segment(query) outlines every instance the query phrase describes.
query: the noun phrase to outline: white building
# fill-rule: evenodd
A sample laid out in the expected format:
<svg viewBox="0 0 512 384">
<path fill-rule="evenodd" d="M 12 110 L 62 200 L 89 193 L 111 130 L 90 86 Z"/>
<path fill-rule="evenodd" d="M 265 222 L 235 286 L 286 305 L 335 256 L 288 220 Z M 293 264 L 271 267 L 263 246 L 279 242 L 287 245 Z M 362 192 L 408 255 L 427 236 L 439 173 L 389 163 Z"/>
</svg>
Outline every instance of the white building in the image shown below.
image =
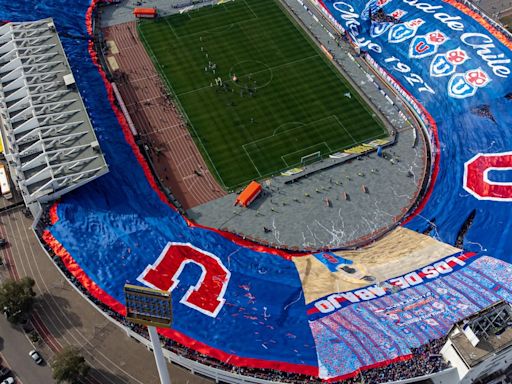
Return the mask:
<svg viewBox="0 0 512 384">
<path fill-rule="evenodd" d="M 0 114 L 1 136 L 4 146 L 4 153 L 16 188 L 20 191 L 27 206 L 37 211 L 40 204 L 54 199 L 108 172 L 109 171 L 78 89 L 52 19 L 45 19 L 32 22 L 10 23 L 0 27 Z"/>
<path fill-rule="evenodd" d="M 442 356 L 457 369 L 460 384 L 501 384 L 512 383 L 508 377 L 512 377 L 512 309 L 509 303 L 501 301 L 455 324 L 449 333 L 447 342 L 441 351 Z"/>
</svg>

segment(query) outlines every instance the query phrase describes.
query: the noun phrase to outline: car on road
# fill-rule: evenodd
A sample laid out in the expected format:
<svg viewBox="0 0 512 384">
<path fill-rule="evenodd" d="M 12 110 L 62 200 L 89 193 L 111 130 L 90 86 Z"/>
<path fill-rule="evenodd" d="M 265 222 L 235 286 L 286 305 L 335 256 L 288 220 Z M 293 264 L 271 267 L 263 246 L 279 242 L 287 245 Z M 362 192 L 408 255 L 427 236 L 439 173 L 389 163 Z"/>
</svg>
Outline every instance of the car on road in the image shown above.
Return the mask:
<svg viewBox="0 0 512 384">
<path fill-rule="evenodd" d="M 6 239 L 2 238 L 0 238 L 0 247 L 2 247 L 6 246 L 8 242 L 7 241 Z"/>
<path fill-rule="evenodd" d="M 40 365 L 43 361 L 42 357 L 40 355 L 37 351 L 33 350 L 29 352 L 29 356 L 33 359 L 36 364 Z"/>
<path fill-rule="evenodd" d="M 14 378 L 12 377 L 8 377 L 4 380 L 3 380 L 1 384 L 14 384 L 15 382 Z"/>
</svg>

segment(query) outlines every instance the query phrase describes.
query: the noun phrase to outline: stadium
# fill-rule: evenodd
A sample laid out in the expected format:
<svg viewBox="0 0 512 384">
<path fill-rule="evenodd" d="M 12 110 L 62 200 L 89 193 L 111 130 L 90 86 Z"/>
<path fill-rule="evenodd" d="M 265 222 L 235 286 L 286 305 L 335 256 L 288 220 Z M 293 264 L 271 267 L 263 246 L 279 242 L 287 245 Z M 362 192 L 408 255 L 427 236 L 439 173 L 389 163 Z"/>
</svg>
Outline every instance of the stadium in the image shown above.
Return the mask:
<svg viewBox="0 0 512 384">
<path fill-rule="evenodd" d="M 13 5 L 4 0 L 0 9 L 0 116 L 4 159 L 18 202 L 4 210 L 25 206 L 33 217 L 32 229 L 47 257 L 83 298 L 118 328 L 151 350 L 161 343 L 165 359 L 203 377 L 226 383 L 511 383 L 512 265 L 511 218 L 512 122 L 512 36 L 508 29 L 512 6 L 490 15 L 469 0 L 379 0 L 347 2 L 334 0 L 126 1 L 78 0 L 63 10 L 58 2 L 28 0 Z M 146 326 L 155 323 L 134 320 L 125 287 L 170 294 L 170 324 L 158 328 L 159 344 Z"/>
</svg>

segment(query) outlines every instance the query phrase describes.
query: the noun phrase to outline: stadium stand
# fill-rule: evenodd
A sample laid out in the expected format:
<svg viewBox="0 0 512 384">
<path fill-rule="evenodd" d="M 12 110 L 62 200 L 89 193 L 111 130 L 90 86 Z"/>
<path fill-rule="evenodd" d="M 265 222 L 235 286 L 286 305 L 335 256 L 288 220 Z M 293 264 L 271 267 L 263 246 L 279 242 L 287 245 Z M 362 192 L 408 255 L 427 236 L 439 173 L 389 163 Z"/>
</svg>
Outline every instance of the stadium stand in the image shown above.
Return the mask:
<svg viewBox="0 0 512 384">
<path fill-rule="evenodd" d="M 23 197 L 26 205 L 32 209 L 35 217 L 40 209 L 39 203 L 58 198 L 64 194 L 89 182 L 108 172 L 108 168 L 75 81 L 52 19 L 45 19 L 34 22 L 8 23 L 0 27 L 0 40 L 2 44 L 0 51 L 0 109 L 3 141 L 5 145 L 5 156 L 14 180 Z"/>
<path fill-rule="evenodd" d="M 417 348 L 412 349 L 413 358 L 406 361 L 395 362 L 386 366 L 361 372 L 354 378 L 342 381 L 349 384 L 362 382 L 369 383 L 377 383 L 407 379 L 445 369 L 446 365 L 440 357 L 439 352 L 445 340 L 441 338 L 430 342 Z M 268 380 L 292 383 L 319 382 L 316 378 L 280 372 L 268 369 L 254 369 L 235 367 L 229 364 L 225 364 L 169 340 L 164 341 L 168 349 L 188 359 L 200 362 L 202 364 L 235 373 Z M 82 293 L 87 296 L 92 302 L 125 327 L 136 333 L 148 338 L 143 329 L 127 322 L 123 317 L 114 312 L 90 295 L 86 290 L 69 272 L 60 259 L 49 247 L 44 247 L 59 267 Z M 37 230 L 40 237 L 44 229 L 48 227 L 51 222 L 47 211 L 39 223 Z"/>
<path fill-rule="evenodd" d="M 382 367 L 361 371 L 357 376 L 335 382 L 346 384 L 378 384 L 384 382 L 409 379 L 442 371 L 449 367 L 440 354 L 441 348 L 445 345 L 446 337 L 431 341 L 418 348 L 412 348 L 413 358 L 408 360 L 396 362 Z M 220 361 L 182 345 L 172 340 L 164 338 L 163 343 L 166 349 L 187 359 L 215 368 L 247 377 L 247 382 L 250 383 L 250 377 L 275 382 L 295 384 L 308 383 L 323 383 L 321 379 L 304 375 L 267 369 L 259 369 L 244 367 L 237 367 Z M 146 327 L 131 323 L 123 316 L 113 311 L 105 304 L 92 296 L 67 269 L 62 260 L 42 239 L 43 233 L 51 222 L 49 209 L 46 209 L 35 229 L 43 247 L 52 258 L 55 263 L 73 285 L 96 306 L 124 328 L 150 341 Z"/>
</svg>

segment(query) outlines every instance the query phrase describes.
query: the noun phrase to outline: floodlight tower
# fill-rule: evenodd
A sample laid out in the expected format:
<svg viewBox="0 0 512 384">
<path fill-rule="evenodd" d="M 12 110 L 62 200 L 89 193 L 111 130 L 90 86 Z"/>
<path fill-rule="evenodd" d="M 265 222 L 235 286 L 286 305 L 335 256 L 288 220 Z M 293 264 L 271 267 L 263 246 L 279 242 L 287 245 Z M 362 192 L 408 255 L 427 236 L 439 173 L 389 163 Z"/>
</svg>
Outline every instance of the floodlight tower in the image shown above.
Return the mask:
<svg viewBox="0 0 512 384">
<path fill-rule="evenodd" d="M 171 384 L 171 382 L 156 327 L 170 327 L 172 322 L 172 313 L 171 298 L 169 292 L 127 284 L 125 284 L 124 289 L 127 313 L 126 318 L 131 322 L 142 325 L 147 326 L 161 383 L 162 384 Z"/>
</svg>

